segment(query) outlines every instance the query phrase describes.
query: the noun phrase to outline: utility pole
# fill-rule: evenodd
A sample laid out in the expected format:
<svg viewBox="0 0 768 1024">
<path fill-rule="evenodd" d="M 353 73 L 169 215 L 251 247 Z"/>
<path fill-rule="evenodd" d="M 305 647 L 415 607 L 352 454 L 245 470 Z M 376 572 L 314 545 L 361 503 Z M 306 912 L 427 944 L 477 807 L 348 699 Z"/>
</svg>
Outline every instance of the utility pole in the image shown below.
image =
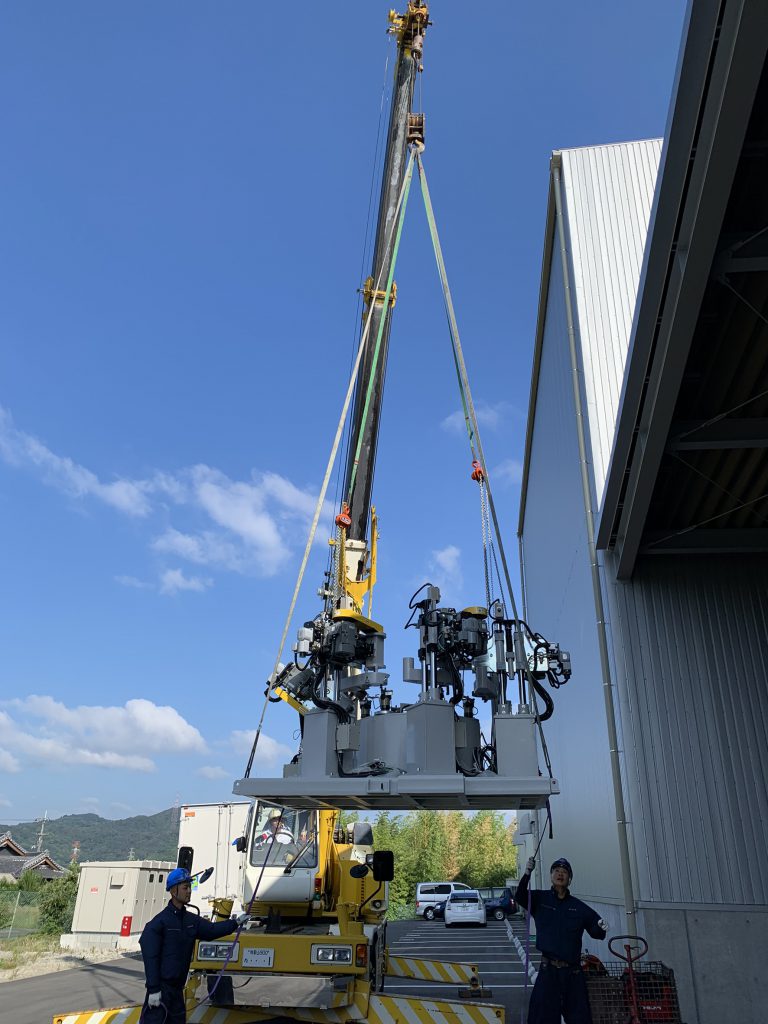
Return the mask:
<svg viewBox="0 0 768 1024">
<path fill-rule="evenodd" d="M 45 831 L 45 826 L 48 820 L 47 811 L 46 809 L 43 817 L 35 819 L 35 821 L 40 823 L 40 827 L 35 846 L 37 853 L 41 853 L 43 848 L 43 842 Z"/>
</svg>

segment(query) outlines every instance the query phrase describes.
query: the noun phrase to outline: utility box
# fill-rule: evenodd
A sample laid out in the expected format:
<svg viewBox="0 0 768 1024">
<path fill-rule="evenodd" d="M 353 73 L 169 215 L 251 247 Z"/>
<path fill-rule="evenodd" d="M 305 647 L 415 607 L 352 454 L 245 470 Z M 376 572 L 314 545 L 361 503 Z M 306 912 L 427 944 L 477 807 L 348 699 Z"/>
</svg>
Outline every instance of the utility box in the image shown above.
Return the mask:
<svg viewBox="0 0 768 1024">
<path fill-rule="evenodd" d="M 80 868 L 78 889 L 71 933 L 60 937 L 61 947 L 73 949 L 112 948 L 123 950 L 134 950 L 138 948 L 138 940 L 144 925 L 164 907 L 168 899 L 165 886 L 168 872 L 175 866 L 172 862 L 145 861 L 102 861 L 84 862 Z"/>
<path fill-rule="evenodd" d="M 227 803 L 191 804 L 181 806 L 179 824 L 179 847 L 191 847 L 194 851 L 192 874 L 214 867 L 213 875 L 200 885 L 193 883 L 192 903 L 198 906 L 202 915 L 206 916 L 211 912 L 209 901 L 215 898 L 234 898 L 238 910 L 243 890 L 243 881 L 246 853 L 239 853 L 233 844 L 239 837 L 245 835 L 246 821 L 251 801 Z"/>
</svg>

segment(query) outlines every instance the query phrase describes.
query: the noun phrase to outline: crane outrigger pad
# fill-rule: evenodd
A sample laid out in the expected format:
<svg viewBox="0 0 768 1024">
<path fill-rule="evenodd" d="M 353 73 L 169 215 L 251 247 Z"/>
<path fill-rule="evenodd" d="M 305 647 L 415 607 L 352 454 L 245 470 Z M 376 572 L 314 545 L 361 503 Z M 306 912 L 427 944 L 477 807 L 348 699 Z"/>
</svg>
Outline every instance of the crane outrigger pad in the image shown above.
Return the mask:
<svg viewBox="0 0 768 1024">
<path fill-rule="evenodd" d="M 238 796 L 255 798 L 298 809 L 393 810 L 433 809 L 448 810 L 532 810 L 544 808 L 551 795 L 559 793 L 557 780 L 541 776 L 534 778 L 510 778 L 489 774 L 468 778 L 461 775 L 394 775 L 390 777 L 375 776 L 359 778 L 330 777 L 309 782 L 306 778 L 244 778 L 234 783 L 233 792 Z"/>
</svg>

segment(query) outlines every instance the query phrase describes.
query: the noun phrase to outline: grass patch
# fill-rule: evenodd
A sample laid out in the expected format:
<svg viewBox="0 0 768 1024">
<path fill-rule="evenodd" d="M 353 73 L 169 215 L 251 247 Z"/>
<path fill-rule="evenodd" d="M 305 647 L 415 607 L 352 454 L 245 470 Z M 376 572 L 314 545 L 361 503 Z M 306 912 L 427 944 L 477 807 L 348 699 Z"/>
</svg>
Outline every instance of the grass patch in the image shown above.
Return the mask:
<svg viewBox="0 0 768 1024">
<path fill-rule="evenodd" d="M 41 956 L 49 953 L 61 951 L 59 936 L 39 934 L 35 934 L 16 938 L 6 939 L 0 938 L 0 969 L 4 970 L 13 969 L 37 959 Z"/>
</svg>

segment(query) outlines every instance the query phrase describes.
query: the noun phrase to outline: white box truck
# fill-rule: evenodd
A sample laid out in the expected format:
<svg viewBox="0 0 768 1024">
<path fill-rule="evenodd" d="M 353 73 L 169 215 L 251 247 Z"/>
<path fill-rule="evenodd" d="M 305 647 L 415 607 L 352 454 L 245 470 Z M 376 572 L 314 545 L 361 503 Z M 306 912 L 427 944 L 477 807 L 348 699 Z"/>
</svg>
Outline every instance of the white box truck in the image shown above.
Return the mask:
<svg viewBox="0 0 768 1024">
<path fill-rule="evenodd" d="M 213 875 L 200 885 L 193 886 L 192 901 L 205 916 L 209 911 L 209 900 L 216 898 L 232 898 L 236 901 L 232 912 L 240 912 L 240 900 L 243 888 L 244 853 L 238 853 L 233 843 L 245 833 L 246 820 L 251 804 L 247 802 L 191 804 L 181 805 L 179 824 L 179 847 L 191 847 L 194 851 L 193 874 L 209 867 L 214 867 Z"/>
</svg>

